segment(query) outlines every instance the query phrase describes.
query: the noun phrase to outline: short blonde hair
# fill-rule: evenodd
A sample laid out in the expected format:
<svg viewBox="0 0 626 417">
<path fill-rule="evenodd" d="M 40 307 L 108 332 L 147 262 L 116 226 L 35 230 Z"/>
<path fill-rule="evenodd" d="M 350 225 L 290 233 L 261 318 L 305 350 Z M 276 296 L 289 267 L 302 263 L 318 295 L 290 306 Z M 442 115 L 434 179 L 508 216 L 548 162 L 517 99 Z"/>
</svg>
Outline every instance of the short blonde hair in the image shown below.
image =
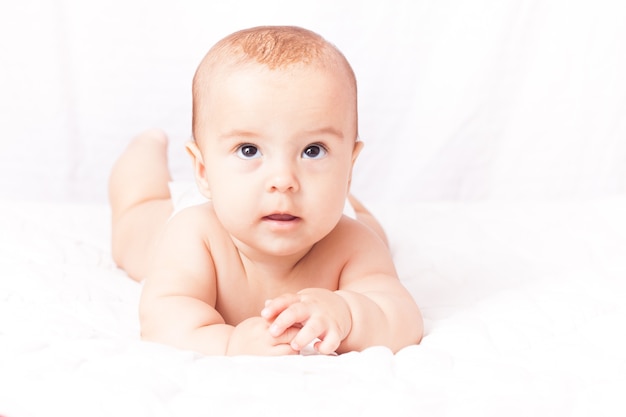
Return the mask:
<svg viewBox="0 0 626 417">
<path fill-rule="evenodd" d="M 238 31 L 224 38 L 215 44 L 205 56 L 199 65 L 194 75 L 192 87 L 193 104 L 192 115 L 192 135 L 196 138 L 197 126 L 201 117 L 198 113 L 201 107 L 202 98 L 210 88 L 210 81 L 216 71 L 236 67 L 247 64 L 258 64 L 267 66 L 271 70 L 286 68 L 293 65 L 311 65 L 326 69 L 343 72 L 347 77 L 350 88 L 354 91 L 355 111 L 357 93 L 356 78 L 350 64 L 342 53 L 332 44 L 315 32 L 297 26 L 261 26 Z"/>
</svg>

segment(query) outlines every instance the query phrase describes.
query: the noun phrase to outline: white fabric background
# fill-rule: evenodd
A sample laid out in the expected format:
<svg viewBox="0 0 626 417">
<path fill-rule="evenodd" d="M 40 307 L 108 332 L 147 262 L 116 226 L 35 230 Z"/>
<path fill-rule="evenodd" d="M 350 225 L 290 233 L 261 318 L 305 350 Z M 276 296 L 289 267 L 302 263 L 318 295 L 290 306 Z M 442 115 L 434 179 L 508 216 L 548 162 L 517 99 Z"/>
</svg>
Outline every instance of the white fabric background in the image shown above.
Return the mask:
<svg viewBox="0 0 626 417">
<path fill-rule="evenodd" d="M 162 127 L 172 137 L 172 169 L 176 179 L 190 179 L 190 167 L 182 146 L 190 133 L 190 82 L 197 64 L 213 42 L 238 29 L 261 24 L 295 24 L 313 29 L 337 45 L 352 62 L 360 87 L 360 134 L 366 145 L 357 166 L 352 190 L 367 202 L 408 202 L 442 200 L 513 199 L 579 199 L 625 193 L 626 186 L 626 3 L 618 0 L 475 0 L 362 2 L 357 0 L 289 1 L 174 1 L 113 0 L 108 2 L 23 0 L 1 2 L 0 16 L 0 198 L 58 201 L 106 201 L 106 179 L 111 164 L 131 137 L 147 127 Z"/>
</svg>

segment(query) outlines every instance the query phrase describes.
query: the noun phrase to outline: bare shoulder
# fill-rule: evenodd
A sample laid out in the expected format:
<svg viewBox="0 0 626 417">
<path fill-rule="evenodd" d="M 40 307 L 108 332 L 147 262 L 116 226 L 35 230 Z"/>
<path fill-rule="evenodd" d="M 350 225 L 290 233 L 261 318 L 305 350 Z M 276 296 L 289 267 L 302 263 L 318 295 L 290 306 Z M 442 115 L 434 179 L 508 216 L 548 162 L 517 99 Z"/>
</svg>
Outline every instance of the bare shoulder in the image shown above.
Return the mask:
<svg viewBox="0 0 626 417">
<path fill-rule="evenodd" d="M 155 291 L 155 296 L 172 294 L 189 295 L 197 297 L 201 294 L 206 294 L 208 298 L 202 297 L 207 303 L 214 303 L 215 285 L 215 277 L 213 261 L 207 236 L 211 235 L 211 230 L 216 227 L 210 206 L 206 205 L 200 205 L 187 208 L 174 215 L 167 223 L 156 245 L 155 253 L 148 271 L 144 290 L 150 293 Z"/>
<path fill-rule="evenodd" d="M 341 277 L 342 281 L 355 277 L 376 274 L 396 275 L 391 254 L 387 245 L 374 230 L 358 221 L 344 216 L 333 231 L 324 239 L 329 248 L 338 256 L 342 258 L 344 265 Z"/>
<path fill-rule="evenodd" d="M 196 206 L 180 211 L 168 221 L 158 242 L 149 266 L 140 298 L 140 319 L 143 337 L 153 340 L 159 340 L 176 345 L 182 337 L 193 329 L 197 329 L 208 324 L 217 324 L 224 323 L 224 319 L 215 308 L 217 297 L 217 279 L 214 262 L 207 237 L 214 226 L 210 206 Z"/>
<path fill-rule="evenodd" d="M 168 250 L 178 248 L 187 250 L 200 249 L 200 246 L 206 246 L 201 249 L 207 249 L 209 244 L 209 237 L 217 235 L 221 233 L 223 229 L 210 203 L 206 203 L 198 205 L 191 206 L 184 209 L 175 214 L 168 222 L 165 227 L 163 235 L 161 239 L 164 245 L 169 246 Z"/>
<path fill-rule="evenodd" d="M 385 254 L 390 254 L 385 242 L 378 234 L 369 227 L 357 220 L 344 216 L 335 228 L 327 237 L 331 245 L 341 245 L 345 247 L 345 252 L 348 253 L 363 251 L 381 251 Z"/>
</svg>

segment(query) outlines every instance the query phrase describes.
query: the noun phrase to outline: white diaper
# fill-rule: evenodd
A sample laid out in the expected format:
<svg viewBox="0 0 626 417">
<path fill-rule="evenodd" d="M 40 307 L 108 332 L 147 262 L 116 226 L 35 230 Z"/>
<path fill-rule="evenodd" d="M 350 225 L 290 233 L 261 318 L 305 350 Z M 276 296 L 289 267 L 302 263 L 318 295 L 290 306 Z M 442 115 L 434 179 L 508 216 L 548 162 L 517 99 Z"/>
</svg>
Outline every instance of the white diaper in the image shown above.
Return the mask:
<svg viewBox="0 0 626 417">
<path fill-rule="evenodd" d="M 196 184 L 192 181 L 175 181 L 168 183 L 169 188 L 174 209 L 172 216 L 185 208 L 196 205 L 203 204 L 209 200 L 199 192 Z"/>
<path fill-rule="evenodd" d="M 208 201 L 208 199 L 200 193 L 195 183 L 191 181 L 176 181 L 168 183 L 174 208 L 172 216 L 187 207 L 204 203 Z M 356 219 L 356 214 L 354 209 L 347 199 L 344 206 L 343 214 L 353 219 Z"/>
</svg>

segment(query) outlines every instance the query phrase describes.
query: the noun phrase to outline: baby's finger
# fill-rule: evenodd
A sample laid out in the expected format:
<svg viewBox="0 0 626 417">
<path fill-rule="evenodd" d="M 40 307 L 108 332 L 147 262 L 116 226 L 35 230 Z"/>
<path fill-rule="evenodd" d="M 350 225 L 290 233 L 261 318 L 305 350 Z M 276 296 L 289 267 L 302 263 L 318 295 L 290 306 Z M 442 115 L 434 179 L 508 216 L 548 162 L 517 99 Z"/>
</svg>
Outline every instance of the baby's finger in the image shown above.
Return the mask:
<svg viewBox="0 0 626 417">
<path fill-rule="evenodd" d="M 299 302 L 300 298 L 297 294 L 284 294 L 280 296 L 270 300 L 266 300 L 265 306 L 261 312 L 261 317 L 265 318 L 266 320 L 270 320 L 274 318 L 287 308 L 294 303 Z"/>
<path fill-rule="evenodd" d="M 276 344 L 284 344 L 290 346 L 291 346 L 291 342 L 297 335 L 300 332 L 301 328 L 299 327 L 290 327 L 285 330 L 279 335 L 275 337 L 274 338 Z"/>
<path fill-rule="evenodd" d="M 341 343 L 341 339 L 338 333 L 333 331 L 329 331 L 322 340 L 315 344 L 315 349 L 320 353 L 327 355 L 333 354 L 339 347 Z"/>
<path fill-rule="evenodd" d="M 269 329 L 271 335 L 275 337 L 283 333 L 287 329 L 293 326 L 299 325 L 306 322 L 310 318 L 310 313 L 306 307 L 301 303 L 296 303 L 291 305 L 280 313 L 274 320 Z"/>
<path fill-rule="evenodd" d="M 300 350 L 311 343 L 316 339 L 321 337 L 326 330 L 319 322 L 311 320 L 304 325 L 301 330 L 297 333 L 291 342 L 291 347 L 295 350 Z"/>
</svg>

